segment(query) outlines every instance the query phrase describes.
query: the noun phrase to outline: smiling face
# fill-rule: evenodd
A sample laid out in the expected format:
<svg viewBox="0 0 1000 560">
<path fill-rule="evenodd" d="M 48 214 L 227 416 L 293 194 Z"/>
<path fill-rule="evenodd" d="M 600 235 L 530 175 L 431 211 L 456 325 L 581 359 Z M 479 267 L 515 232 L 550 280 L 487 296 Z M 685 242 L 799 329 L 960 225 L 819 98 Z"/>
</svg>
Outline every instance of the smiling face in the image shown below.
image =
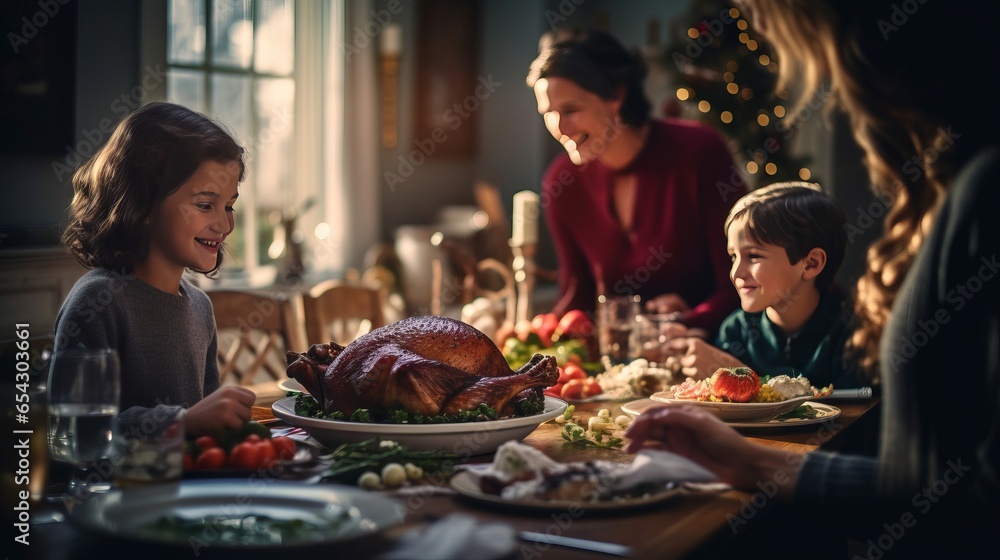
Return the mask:
<svg viewBox="0 0 1000 560">
<path fill-rule="evenodd" d="M 177 273 L 178 280 L 185 268 L 201 271 L 209 271 L 215 269 L 223 242 L 234 229 L 233 205 L 238 196 L 239 166 L 234 162 L 225 163 L 206 161 L 175 191 L 166 197 L 150 218 L 151 240 L 149 255 L 144 265 L 155 269 L 159 273 Z"/>
<path fill-rule="evenodd" d="M 580 87 L 573 81 L 565 78 L 552 77 L 539 79 L 534 87 L 538 109 L 551 135 L 563 145 L 574 164 L 580 165 L 600 157 L 621 132 L 620 124 L 616 130 L 617 117 L 621 104 L 621 99 L 605 99 Z"/>
<path fill-rule="evenodd" d="M 755 313 L 763 311 L 770 307 L 781 314 L 789 310 L 795 303 L 803 286 L 809 284 L 804 275 L 807 259 L 802 259 L 793 265 L 789 260 L 786 250 L 782 247 L 757 241 L 749 233 L 745 220 L 734 220 L 727 231 L 728 244 L 727 250 L 732 259 L 730 278 L 738 292 L 743 311 Z"/>
</svg>

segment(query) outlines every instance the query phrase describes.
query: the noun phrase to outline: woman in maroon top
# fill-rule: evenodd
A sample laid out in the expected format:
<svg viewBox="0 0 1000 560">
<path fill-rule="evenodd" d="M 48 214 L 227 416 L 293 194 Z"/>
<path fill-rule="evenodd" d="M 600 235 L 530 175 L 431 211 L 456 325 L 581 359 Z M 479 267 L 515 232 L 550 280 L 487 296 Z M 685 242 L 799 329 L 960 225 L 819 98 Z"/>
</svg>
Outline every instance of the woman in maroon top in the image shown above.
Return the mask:
<svg viewBox="0 0 1000 560">
<path fill-rule="evenodd" d="M 650 310 L 663 313 L 678 312 L 691 333 L 714 333 L 725 316 L 738 306 L 738 297 L 729 280 L 730 261 L 721 232 L 730 206 L 747 191 L 725 141 L 710 128 L 691 122 L 649 119 L 650 105 L 643 92 L 644 63 L 609 35 L 595 31 L 562 35 L 543 47 L 527 76 L 547 128 L 568 152 L 551 162 L 542 184 L 542 204 L 558 255 L 560 300 L 553 311 L 559 315 L 569 309 L 593 310 L 598 294 L 638 294 Z"/>
</svg>

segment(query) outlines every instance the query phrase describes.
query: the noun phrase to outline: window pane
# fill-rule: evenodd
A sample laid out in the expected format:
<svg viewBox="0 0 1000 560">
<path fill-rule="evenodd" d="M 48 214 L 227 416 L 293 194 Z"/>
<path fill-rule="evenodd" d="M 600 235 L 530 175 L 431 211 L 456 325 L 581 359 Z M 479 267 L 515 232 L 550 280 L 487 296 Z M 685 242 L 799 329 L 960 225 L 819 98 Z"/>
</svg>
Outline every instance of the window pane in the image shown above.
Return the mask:
<svg viewBox="0 0 1000 560">
<path fill-rule="evenodd" d="M 253 147 L 248 145 L 251 134 L 249 97 L 250 91 L 250 78 L 242 75 L 213 74 L 211 78 L 211 101 L 210 110 L 212 115 L 222 121 L 233 132 L 238 136 L 238 140 L 249 150 L 253 151 Z"/>
<path fill-rule="evenodd" d="M 169 4 L 168 47 L 168 63 L 202 64 L 204 60 L 205 42 L 205 7 L 204 0 L 171 0 Z"/>
<path fill-rule="evenodd" d="M 256 32 L 256 51 L 254 55 L 254 65 L 257 72 L 285 75 L 291 75 L 294 64 L 294 43 L 293 38 L 294 20 L 293 7 L 291 2 L 287 0 L 259 0 L 258 7 L 258 26 Z"/>
<path fill-rule="evenodd" d="M 251 0 L 216 0 L 213 5 L 214 9 L 212 27 L 212 60 L 214 64 L 244 68 L 249 68 L 253 51 L 253 37 L 252 4 Z"/>
<path fill-rule="evenodd" d="M 291 206 L 293 193 L 291 187 L 292 136 L 294 117 L 294 101 L 295 87 L 292 79 L 257 79 L 255 91 L 254 108 L 258 131 L 254 142 L 256 199 L 258 215 L 258 231 L 262 248 L 259 254 L 262 264 L 269 262 L 266 249 L 273 239 L 275 222 L 274 215 L 290 215 L 297 210 Z"/>
<path fill-rule="evenodd" d="M 204 113 L 208 111 L 205 103 L 204 72 L 182 69 L 169 69 L 167 76 L 167 100 L 187 107 L 193 110 Z"/>
</svg>

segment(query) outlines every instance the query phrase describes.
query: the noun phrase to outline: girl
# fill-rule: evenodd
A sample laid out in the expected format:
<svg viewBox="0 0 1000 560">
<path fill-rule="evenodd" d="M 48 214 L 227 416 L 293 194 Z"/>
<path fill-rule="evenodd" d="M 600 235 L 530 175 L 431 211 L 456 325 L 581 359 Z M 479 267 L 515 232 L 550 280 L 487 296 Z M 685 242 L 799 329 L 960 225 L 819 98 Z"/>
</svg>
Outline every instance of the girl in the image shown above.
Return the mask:
<svg viewBox="0 0 1000 560">
<path fill-rule="evenodd" d="M 121 121 L 106 144 L 73 175 L 74 196 L 70 209 L 71 219 L 62 240 L 82 265 L 91 269 L 74 285 L 56 318 L 56 349 L 71 347 L 112 348 L 119 352 L 122 371 L 119 419 L 127 426 L 149 419 L 158 423 L 187 409 L 184 419 L 186 433 L 197 436 L 218 427 L 240 427 L 248 420 L 255 395 L 242 387 L 220 387 L 217 360 L 217 335 L 212 306 L 207 296 L 183 277 L 185 268 L 208 275 L 221 267 L 225 238 L 234 230 L 233 208 L 244 173 L 243 148 L 224 130 L 203 115 L 170 103 L 151 103 Z"/>
</svg>

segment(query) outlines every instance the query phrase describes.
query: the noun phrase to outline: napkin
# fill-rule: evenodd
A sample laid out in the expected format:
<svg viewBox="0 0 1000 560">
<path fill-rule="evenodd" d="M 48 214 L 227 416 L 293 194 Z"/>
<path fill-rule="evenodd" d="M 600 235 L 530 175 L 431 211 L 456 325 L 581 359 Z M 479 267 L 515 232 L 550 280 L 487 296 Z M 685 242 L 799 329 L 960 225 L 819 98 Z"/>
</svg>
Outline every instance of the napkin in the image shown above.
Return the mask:
<svg viewBox="0 0 1000 560">
<path fill-rule="evenodd" d="M 711 472 L 692 461 L 680 455 L 666 451 L 650 449 L 645 449 L 639 452 L 627 470 L 616 478 L 612 488 L 616 490 L 623 490 L 634 487 L 640 484 L 665 484 L 669 482 L 709 482 L 716 481 L 717 477 Z"/>
<path fill-rule="evenodd" d="M 455 513 L 447 516 L 426 527 L 419 527 L 406 532 L 398 540 L 397 546 L 379 557 L 379 560 L 465 560 L 471 558 L 479 560 L 494 560 L 510 555 L 516 548 L 516 533 L 512 526 L 501 523 L 480 523 L 473 517 L 467 514 Z"/>
</svg>

